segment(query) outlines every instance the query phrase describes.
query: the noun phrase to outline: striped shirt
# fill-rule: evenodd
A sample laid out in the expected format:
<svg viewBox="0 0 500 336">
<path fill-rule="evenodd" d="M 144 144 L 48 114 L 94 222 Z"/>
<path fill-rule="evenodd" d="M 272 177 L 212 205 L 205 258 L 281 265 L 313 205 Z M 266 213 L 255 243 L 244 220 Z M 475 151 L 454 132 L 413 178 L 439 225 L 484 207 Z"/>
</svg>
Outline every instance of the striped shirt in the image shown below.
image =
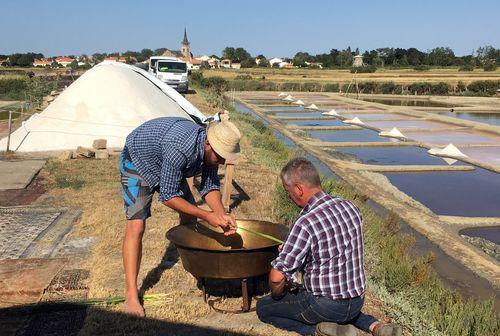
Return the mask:
<svg viewBox="0 0 500 336">
<path fill-rule="evenodd" d="M 357 297 L 365 292 L 365 278 L 363 262 L 363 252 L 362 216 L 358 208 L 349 201 L 332 197 L 321 190 L 311 198 L 292 227 L 279 255 L 272 263 L 272 266 L 284 274 L 289 279 L 294 276 L 296 271 L 302 271 L 303 286 L 314 295 L 328 297 L 332 299 L 345 299 Z"/>
<path fill-rule="evenodd" d="M 204 128 L 187 119 L 172 117 L 162 117 L 145 122 L 129 134 L 126 139 L 126 145 L 133 163 L 142 178 L 153 188 L 159 187 L 159 200 L 163 202 L 177 196 L 184 196 L 180 186 L 184 178 L 193 176 L 201 173 L 202 177 L 199 189 L 202 198 L 211 190 L 221 189 L 217 174 L 218 166 L 210 167 L 203 162 L 206 133 Z"/>
</svg>

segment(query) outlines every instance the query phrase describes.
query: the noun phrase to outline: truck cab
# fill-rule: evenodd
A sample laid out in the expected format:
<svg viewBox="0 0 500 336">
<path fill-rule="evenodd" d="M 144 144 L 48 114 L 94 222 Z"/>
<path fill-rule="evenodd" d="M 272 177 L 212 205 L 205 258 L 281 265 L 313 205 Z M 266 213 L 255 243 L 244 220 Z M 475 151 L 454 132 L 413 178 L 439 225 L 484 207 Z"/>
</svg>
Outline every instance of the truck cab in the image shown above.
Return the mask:
<svg viewBox="0 0 500 336">
<path fill-rule="evenodd" d="M 184 93 L 188 91 L 188 74 L 187 63 L 173 57 L 158 56 L 154 56 L 149 59 L 149 72 L 155 75 L 159 79 L 168 85 L 172 87 L 178 91 Z"/>
</svg>

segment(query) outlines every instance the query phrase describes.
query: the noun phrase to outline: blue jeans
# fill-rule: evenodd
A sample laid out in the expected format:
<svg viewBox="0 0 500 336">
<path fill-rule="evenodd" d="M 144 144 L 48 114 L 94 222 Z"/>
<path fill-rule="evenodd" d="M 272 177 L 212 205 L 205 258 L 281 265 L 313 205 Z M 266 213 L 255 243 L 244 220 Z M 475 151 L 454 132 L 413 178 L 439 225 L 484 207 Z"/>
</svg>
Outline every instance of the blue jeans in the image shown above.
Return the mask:
<svg viewBox="0 0 500 336">
<path fill-rule="evenodd" d="M 333 300 L 325 297 L 315 296 L 303 289 L 301 289 L 297 294 L 287 293 L 282 299 L 278 300 L 273 299 L 270 295 L 264 297 L 257 302 L 257 314 L 260 320 L 282 329 L 297 332 L 302 335 L 314 335 L 316 326 L 319 322 L 335 322 L 341 324 L 352 324 L 359 329 L 369 332 L 369 326 L 378 320 L 372 316 L 363 314 L 361 311 L 364 303 L 364 295 L 356 298 L 343 300 Z"/>
</svg>

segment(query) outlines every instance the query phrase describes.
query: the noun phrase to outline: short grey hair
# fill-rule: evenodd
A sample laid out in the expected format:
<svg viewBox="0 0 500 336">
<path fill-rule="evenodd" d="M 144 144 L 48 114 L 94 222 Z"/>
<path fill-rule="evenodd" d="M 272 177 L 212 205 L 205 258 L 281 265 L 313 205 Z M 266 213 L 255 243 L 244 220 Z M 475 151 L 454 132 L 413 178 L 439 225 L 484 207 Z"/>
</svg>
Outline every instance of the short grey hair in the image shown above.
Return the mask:
<svg viewBox="0 0 500 336">
<path fill-rule="evenodd" d="M 319 173 L 313 164 L 309 160 L 304 157 L 298 157 L 291 160 L 283 167 L 281 171 L 280 176 L 285 184 L 289 186 L 295 183 L 301 183 L 306 185 L 310 187 L 318 187 L 321 185 Z"/>
</svg>

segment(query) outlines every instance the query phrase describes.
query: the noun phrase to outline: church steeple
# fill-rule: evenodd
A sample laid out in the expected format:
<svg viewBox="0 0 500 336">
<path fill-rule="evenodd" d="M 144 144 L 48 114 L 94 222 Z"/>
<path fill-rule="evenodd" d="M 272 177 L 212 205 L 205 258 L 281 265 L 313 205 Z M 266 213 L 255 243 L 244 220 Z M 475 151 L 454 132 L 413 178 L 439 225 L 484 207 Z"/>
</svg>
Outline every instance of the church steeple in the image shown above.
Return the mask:
<svg viewBox="0 0 500 336">
<path fill-rule="evenodd" d="M 184 32 L 184 37 L 182 42 L 181 43 L 181 52 L 185 58 L 191 59 L 190 46 L 190 42 L 188 41 L 186 29 L 185 27 Z"/>
<path fill-rule="evenodd" d="M 184 30 L 184 37 L 182 43 L 182 44 L 186 44 L 188 45 L 190 44 L 187 37 L 186 27 Z"/>
</svg>

